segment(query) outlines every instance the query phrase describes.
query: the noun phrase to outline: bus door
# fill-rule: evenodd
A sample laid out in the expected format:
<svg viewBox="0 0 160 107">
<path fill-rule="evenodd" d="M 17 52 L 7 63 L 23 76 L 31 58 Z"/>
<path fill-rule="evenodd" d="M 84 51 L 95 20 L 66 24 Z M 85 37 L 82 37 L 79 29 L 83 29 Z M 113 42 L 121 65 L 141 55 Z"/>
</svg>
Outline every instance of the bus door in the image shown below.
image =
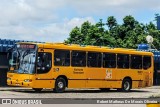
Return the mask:
<svg viewBox="0 0 160 107">
<path fill-rule="evenodd" d="M 36 89 L 37 88 L 43 88 L 41 87 L 46 88 L 53 88 L 53 79 L 54 81 L 53 75 L 53 71 L 52 73 L 53 69 L 52 67 L 53 63 L 52 65 L 53 60 L 52 56 L 53 54 L 53 50 L 49 49 L 39 49 L 37 56 L 36 72 L 35 76 L 36 74 L 35 80 L 36 80 L 34 85 Z"/>
</svg>

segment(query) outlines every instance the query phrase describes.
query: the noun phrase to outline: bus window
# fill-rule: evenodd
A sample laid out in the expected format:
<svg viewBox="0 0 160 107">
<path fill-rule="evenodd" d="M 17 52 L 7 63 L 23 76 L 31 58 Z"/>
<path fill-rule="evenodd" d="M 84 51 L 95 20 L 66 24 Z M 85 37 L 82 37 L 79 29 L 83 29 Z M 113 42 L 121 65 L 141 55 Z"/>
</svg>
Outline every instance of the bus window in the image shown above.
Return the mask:
<svg viewBox="0 0 160 107">
<path fill-rule="evenodd" d="M 125 68 L 123 69 L 128 68 L 129 68 L 129 55 L 122 54 L 118 54 L 117 57 L 117 67 L 120 68 Z"/>
<path fill-rule="evenodd" d="M 134 69 L 142 69 L 142 56 L 138 55 L 131 55 L 131 68 Z"/>
<path fill-rule="evenodd" d="M 116 66 L 116 54 L 112 53 L 103 53 L 103 67 L 106 68 L 115 68 Z"/>
<path fill-rule="evenodd" d="M 151 67 L 151 57 L 149 56 L 144 56 L 143 59 L 143 69 L 147 69 Z"/>
<path fill-rule="evenodd" d="M 54 53 L 54 65 L 57 66 L 70 66 L 70 51 L 68 50 L 55 50 Z"/>
<path fill-rule="evenodd" d="M 70 65 L 78 67 L 82 67 L 86 66 L 86 52 L 84 51 L 72 51 L 72 64 Z"/>
<path fill-rule="evenodd" d="M 101 62 L 102 54 L 101 53 L 89 52 L 88 53 L 88 64 L 87 62 L 88 67 L 101 67 Z"/>
<path fill-rule="evenodd" d="M 52 54 L 50 53 L 44 53 L 40 52 L 39 54 L 38 52 L 37 65 L 37 73 L 45 73 L 49 72 L 50 68 L 51 70 L 52 62 Z"/>
</svg>

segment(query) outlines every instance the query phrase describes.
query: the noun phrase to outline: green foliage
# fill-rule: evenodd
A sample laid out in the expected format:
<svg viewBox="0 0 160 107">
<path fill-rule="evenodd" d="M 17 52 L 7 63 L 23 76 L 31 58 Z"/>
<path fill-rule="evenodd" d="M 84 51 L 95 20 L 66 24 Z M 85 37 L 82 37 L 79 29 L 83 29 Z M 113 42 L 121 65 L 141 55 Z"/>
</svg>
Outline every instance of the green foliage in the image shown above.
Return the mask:
<svg viewBox="0 0 160 107">
<path fill-rule="evenodd" d="M 108 17 L 106 25 L 108 25 L 109 29 L 112 30 L 116 25 L 117 27 L 117 22 L 114 16 L 109 16 L 111 17 Z"/>
<path fill-rule="evenodd" d="M 81 27 L 74 27 L 70 33 L 69 38 L 66 40 L 65 41 L 66 43 L 79 44 L 87 45 L 106 46 L 114 47 L 129 48 L 137 48 L 137 45 L 143 43 L 147 43 L 146 39 L 145 39 L 147 35 L 152 35 L 154 39 L 154 44 L 156 48 L 159 48 L 160 46 L 160 31 L 156 29 L 156 26 L 151 22 L 149 22 L 149 24 L 138 23 L 140 22 L 136 21 L 134 17 L 130 15 L 123 17 L 123 22 L 122 24 L 118 24 L 116 18 L 113 16 L 109 16 L 107 19 L 106 23 L 103 23 L 103 21 L 101 18 L 96 24 L 92 24 L 88 21 L 84 22 L 81 26 Z"/>
</svg>

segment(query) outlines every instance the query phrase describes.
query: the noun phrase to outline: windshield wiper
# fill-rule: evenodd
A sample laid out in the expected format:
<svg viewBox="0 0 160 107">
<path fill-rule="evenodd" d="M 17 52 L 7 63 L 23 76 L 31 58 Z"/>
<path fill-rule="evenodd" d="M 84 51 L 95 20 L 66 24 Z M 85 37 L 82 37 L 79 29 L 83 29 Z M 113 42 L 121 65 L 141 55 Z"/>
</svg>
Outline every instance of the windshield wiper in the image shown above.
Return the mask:
<svg viewBox="0 0 160 107">
<path fill-rule="evenodd" d="M 23 54 L 23 56 L 22 54 L 23 58 L 30 53 L 30 50 L 26 50 Z"/>
</svg>

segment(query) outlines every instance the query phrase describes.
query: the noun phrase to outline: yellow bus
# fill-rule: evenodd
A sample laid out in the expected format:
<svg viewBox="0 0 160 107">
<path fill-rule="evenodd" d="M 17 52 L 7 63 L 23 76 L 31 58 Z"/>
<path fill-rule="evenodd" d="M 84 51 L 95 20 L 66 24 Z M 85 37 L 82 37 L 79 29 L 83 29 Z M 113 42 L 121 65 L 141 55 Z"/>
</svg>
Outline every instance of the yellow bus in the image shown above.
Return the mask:
<svg viewBox="0 0 160 107">
<path fill-rule="evenodd" d="M 7 84 L 13 86 L 17 86 L 30 87 L 36 91 L 40 91 L 44 88 L 52 88 L 56 92 L 61 93 L 59 92 L 64 92 L 66 88 L 98 88 L 104 91 L 110 89 L 116 89 L 128 92 L 130 89 L 137 88 L 152 86 L 153 82 L 153 54 L 150 52 L 146 52 L 138 51 L 131 49 L 124 49 L 104 47 L 92 46 L 84 46 L 68 44 L 58 43 L 17 43 L 13 50 L 14 50 L 12 57 L 9 62 L 10 62 L 10 70 L 7 75 Z"/>
</svg>

